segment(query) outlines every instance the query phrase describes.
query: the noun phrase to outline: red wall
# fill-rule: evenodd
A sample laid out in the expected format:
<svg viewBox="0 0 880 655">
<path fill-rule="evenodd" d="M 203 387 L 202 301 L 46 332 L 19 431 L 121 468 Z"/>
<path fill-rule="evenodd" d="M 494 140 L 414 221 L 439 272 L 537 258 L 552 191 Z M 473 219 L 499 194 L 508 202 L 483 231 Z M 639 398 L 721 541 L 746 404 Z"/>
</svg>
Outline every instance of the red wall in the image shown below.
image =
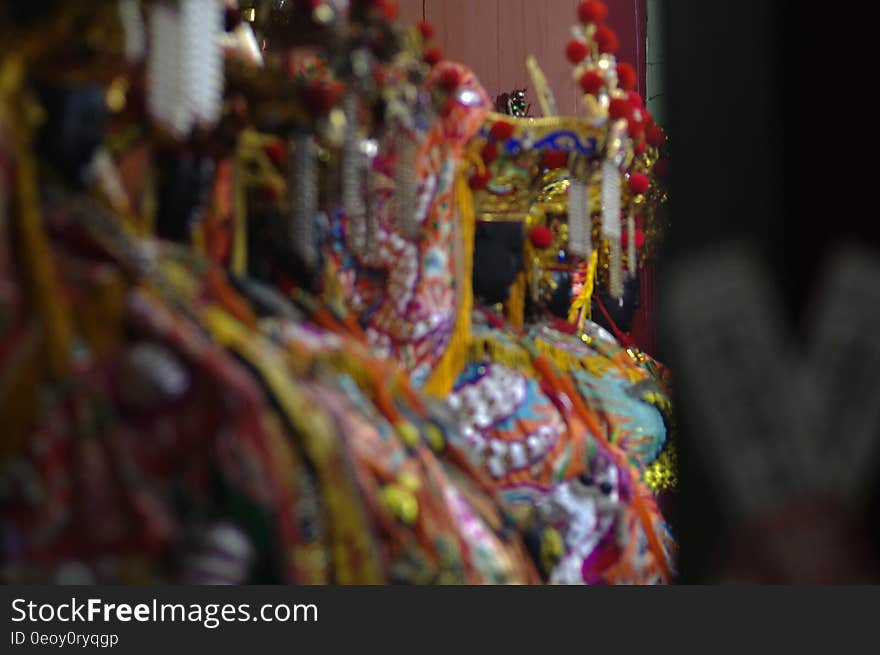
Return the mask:
<svg viewBox="0 0 880 655">
<path fill-rule="evenodd" d="M 525 62 L 530 53 L 537 58 L 556 97 L 560 113 L 571 114 L 578 112 L 578 94 L 571 75 L 572 67 L 563 54 L 576 20 L 577 0 L 399 0 L 402 16 L 409 20 L 420 20 L 423 15 L 437 27 L 437 45 L 442 48 L 448 58 L 466 65 L 474 70 L 491 97 L 518 88 L 532 88 Z M 608 24 L 617 32 L 620 41 L 619 60 L 632 63 L 639 71 L 640 93 L 645 90 L 646 56 L 646 0 L 606 0 L 609 8 Z M 650 353 L 654 350 L 654 278 L 652 269 L 643 273 L 642 302 L 633 331 L 635 341 Z M 531 95 L 532 115 L 540 115 L 540 108 Z"/>
<path fill-rule="evenodd" d="M 399 0 L 402 16 L 409 20 L 419 20 L 423 14 L 438 28 L 437 43 L 449 58 L 471 67 L 492 96 L 517 88 L 531 86 L 525 64 L 528 55 L 535 54 L 555 93 L 561 113 L 575 113 L 578 107 L 576 88 L 571 78 L 571 66 L 564 56 L 564 48 L 576 19 L 577 0 Z M 645 70 L 646 0 L 607 0 L 609 11 L 608 23 L 620 36 L 619 59 L 633 63 L 639 69 L 643 89 Z"/>
</svg>

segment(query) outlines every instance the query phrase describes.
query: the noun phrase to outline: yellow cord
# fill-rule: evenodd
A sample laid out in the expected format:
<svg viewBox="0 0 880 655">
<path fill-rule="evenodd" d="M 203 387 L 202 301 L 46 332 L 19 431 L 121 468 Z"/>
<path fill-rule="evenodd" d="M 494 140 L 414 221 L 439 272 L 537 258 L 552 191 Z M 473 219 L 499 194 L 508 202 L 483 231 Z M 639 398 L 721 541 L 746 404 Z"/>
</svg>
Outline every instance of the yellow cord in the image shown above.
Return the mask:
<svg viewBox="0 0 880 655">
<path fill-rule="evenodd" d="M 569 313 L 569 321 L 577 323 L 578 331 L 582 331 L 585 321 L 591 319 L 591 299 L 594 291 L 596 270 L 598 263 L 598 251 L 594 249 L 591 255 L 587 270 L 587 274 L 581 292 L 572 304 Z"/>
<path fill-rule="evenodd" d="M 448 347 L 425 386 L 423 391 L 437 397 L 446 397 L 452 390 L 456 380 L 466 366 L 471 337 L 471 317 L 473 305 L 472 277 L 473 273 L 473 256 L 475 233 L 475 217 L 472 193 L 463 170 L 458 173 L 456 181 L 456 202 L 458 207 L 460 236 L 459 241 L 460 263 L 459 267 L 460 275 L 457 281 L 459 296 L 457 319 Z"/>
</svg>

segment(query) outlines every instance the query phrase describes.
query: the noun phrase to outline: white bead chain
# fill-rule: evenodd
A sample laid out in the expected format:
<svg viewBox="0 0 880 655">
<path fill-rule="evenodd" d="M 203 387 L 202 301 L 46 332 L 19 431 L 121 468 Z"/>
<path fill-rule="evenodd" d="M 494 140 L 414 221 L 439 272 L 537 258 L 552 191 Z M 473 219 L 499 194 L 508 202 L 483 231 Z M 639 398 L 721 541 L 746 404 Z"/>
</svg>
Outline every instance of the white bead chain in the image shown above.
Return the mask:
<svg viewBox="0 0 880 655">
<path fill-rule="evenodd" d="M 178 139 L 185 139 L 196 124 L 208 127 L 216 123 L 220 115 L 224 80 L 221 38 L 223 34 L 223 6 L 216 0 L 181 0 L 177 9 L 159 4 L 153 6 L 150 17 L 150 49 L 148 61 L 148 107 L 151 115 Z"/>
<path fill-rule="evenodd" d="M 289 140 L 290 174 L 288 186 L 290 197 L 291 217 L 289 229 L 290 244 L 292 251 L 311 272 L 317 264 L 316 217 L 318 210 L 318 176 L 316 156 L 316 146 L 313 135 L 301 132 Z"/>
<path fill-rule="evenodd" d="M 591 217 L 589 203 L 589 188 L 585 182 L 579 179 L 573 179 L 569 187 L 568 248 L 573 255 L 584 258 L 589 258 L 592 253 Z"/>
<path fill-rule="evenodd" d="M 603 235 L 609 242 L 610 249 L 609 266 L 609 295 L 616 300 L 623 296 L 621 228 L 621 175 L 617 166 L 612 161 L 607 161 L 602 164 Z"/>
</svg>

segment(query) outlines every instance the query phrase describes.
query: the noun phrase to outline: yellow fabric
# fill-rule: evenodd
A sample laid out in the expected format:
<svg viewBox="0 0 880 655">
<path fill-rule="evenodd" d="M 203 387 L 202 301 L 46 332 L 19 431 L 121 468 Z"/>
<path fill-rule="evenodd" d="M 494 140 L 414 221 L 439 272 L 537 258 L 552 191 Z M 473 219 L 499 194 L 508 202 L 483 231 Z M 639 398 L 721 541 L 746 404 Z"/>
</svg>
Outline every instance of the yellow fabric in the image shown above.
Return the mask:
<svg viewBox="0 0 880 655">
<path fill-rule="evenodd" d="M 53 266 L 49 242 L 43 226 L 37 182 L 37 174 L 31 139 L 33 120 L 29 120 L 27 101 L 21 92 L 24 73 L 23 60 L 11 56 L 3 64 L 0 74 L 0 98 L 4 119 L 8 124 L 8 133 L 13 142 L 16 167 L 14 193 L 17 205 L 17 230 L 20 257 L 37 313 L 41 321 L 51 374 L 58 379 L 64 377 L 68 370 L 68 359 L 72 337 L 72 329 Z"/>
<path fill-rule="evenodd" d="M 235 159 L 233 178 L 233 192 L 234 196 L 233 203 L 233 239 L 230 265 L 232 273 L 239 276 L 245 274 L 247 262 L 247 214 L 246 191 L 244 176 L 243 148 L 240 143 Z"/>
<path fill-rule="evenodd" d="M 510 288 L 508 301 L 505 305 L 505 314 L 507 319 L 514 328 L 519 331 L 523 331 L 525 320 L 525 303 L 527 290 L 526 273 L 520 273 L 514 283 Z"/>
<path fill-rule="evenodd" d="M 241 323 L 218 307 L 208 306 L 201 313 L 202 323 L 219 343 L 239 354 L 255 367 L 279 404 L 279 408 L 294 428 L 307 455 L 314 464 L 323 499 L 329 514 L 334 581 L 339 584 L 380 584 L 384 581 L 381 553 L 375 551 L 371 540 L 366 510 L 352 481 L 343 471 L 343 447 L 332 420 L 328 415 L 314 407 L 287 369 L 289 359 L 278 349 L 250 333 Z"/>
<path fill-rule="evenodd" d="M 594 249 L 591 255 L 587 270 L 587 275 L 580 294 L 572 304 L 569 314 L 569 322 L 577 322 L 578 330 L 582 330 L 585 322 L 591 318 L 591 299 L 593 294 L 595 283 L 595 278 L 598 262 L 598 250 Z"/>
<path fill-rule="evenodd" d="M 246 130 L 240 136 L 237 144 L 233 175 L 234 199 L 234 228 L 231 261 L 231 271 L 236 275 L 244 275 L 247 267 L 247 190 L 251 184 L 266 184 L 282 194 L 286 189 L 286 181 L 277 171 L 264 150 L 265 146 L 274 141 L 276 137 L 263 135 L 253 130 Z M 253 166 L 252 172 L 249 165 Z"/>
<path fill-rule="evenodd" d="M 472 279 L 473 273 L 473 255 L 475 235 L 475 217 L 472 193 L 462 169 L 457 178 L 455 194 L 458 207 L 459 220 L 460 278 L 456 281 L 459 291 L 459 302 L 457 320 L 446 351 L 425 386 L 423 391 L 437 397 L 445 397 L 452 391 L 455 381 L 466 366 L 471 337 L 471 316 L 473 305 Z"/>
</svg>

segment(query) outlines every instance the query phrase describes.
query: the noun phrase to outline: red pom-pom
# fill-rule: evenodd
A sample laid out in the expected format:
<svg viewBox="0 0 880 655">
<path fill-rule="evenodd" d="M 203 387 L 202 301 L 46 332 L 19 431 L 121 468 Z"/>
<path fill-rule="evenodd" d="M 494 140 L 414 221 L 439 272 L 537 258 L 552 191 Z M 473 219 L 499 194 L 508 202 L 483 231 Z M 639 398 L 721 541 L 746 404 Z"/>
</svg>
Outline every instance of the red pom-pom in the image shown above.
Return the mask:
<svg viewBox="0 0 880 655">
<path fill-rule="evenodd" d="M 596 71 L 592 70 L 588 70 L 581 76 L 580 85 L 584 93 L 595 95 L 600 91 L 605 84 L 604 78 Z"/>
<path fill-rule="evenodd" d="M 399 6 L 395 0 L 379 0 L 379 8 L 383 17 L 387 21 L 393 21 L 399 16 Z"/>
<path fill-rule="evenodd" d="M 567 167 L 569 157 L 567 152 L 559 150 L 545 150 L 542 159 L 542 164 L 544 168 L 553 170 Z"/>
<path fill-rule="evenodd" d="M 583 42 L 573 38 L 566 46 L 566 56 L 571 63 L 578 64 L 584 60 L 589 55 L 589 47 Z"/>
<path fill-rule="evenodd" d="M 637 74 L 635 69 L 630 63 L 619 63 L 617 66 L 618 81 L 620 88 L 627 91 L 631 91 L 635 89 L 637 84 Z"/>
<path fill-rule="evenodd" d="M 628 119 L 632 112 L 632 107 L 628 99 L 618 98 L 613 98 L 609 104 L 609 117 L 613 120 Z"/>
<path fill-rule="evenodd" d="M 642 173 L 633 173 L 629 179 L 629 186 L 632 193 L 637 195 L 646 193 L 650 187 L 650 180 L 648 176 Z"/>
<path fill-rule="evenodd" d="M 498 149 L 494 142 L 487 142 L 481 150 L 481 157 L 485 164 L 489 164 L 495 161 L 498 157 Z"/>
<path fill-rule="evenodd" d="M 441 88 L 447 91 L 452 91 L 458 87 L 461 81 L 461 74 L 457 68 L 450 67 L 444 69 L 441 73 L 439 77 L 438 83 Z"/>
<path fill-rule="evenodd" d="M 275 141 L 264 146 L 264 151 L 275 166 L 280 167 L 284 164 L 286 157 L 286 150 L 284 144 L 280 141 Z"/>
<path fill-rule="evenodd" d="M 578 14 L 579 18 L 582 23 L 599 23 L 605 20 L 608 14 L 608 10 L 607 6 L 604 2 L 597 0 L 583 0 L 578 7 Z"/>
<path fill-rule="evenodd" d="M 644 114 L 640 108 L 633 108 L 631 104 L 631 112 L 628 118 L 628 133 L 632 138 L 637 139 L 641 137 L 644 133 Z"/>
<path fill-rule="evenodd" d="M 551 231 L 547 227 L 541 226 L 537 226 L 530 231 L 529 238 L 533 246 L 538 249 L 545 249 L 550 247 L 553 242 L 553 236 Z"/>
<path fill-rule="evenodd" d="M 644 108 L 644 103 L 642 97 L 637 92 L 633 91 L 629 91 L 627 94 L 627 98 L 628 98 L 632 107 L 642 109 Z"/>
<path fill-rule="evenodd" d="M 486 188 L 491 178 L 490 174 L 488 172 L 480 173 L 476 172 L 469 178 L 469 185 L 472 190 L 481 190 Z"/>
<path fill-rule="evenodd" d="M 648 142 L 651 146 L 658 147 L 662 146 L 666 137 L 664 131 L 658 126 L 652 125 L 647 128 L 646 137 Z"/>
<path fill-rule="evenodd" d="M 637 250 L 641 250 L 644 245 L 645 241 L 645 236 L 644 232 L 640 229 L 636 227 L 635 234 L 635 245 Z M 628 244 L 629 240 L 629 234 L 628 229 L 624 228 L 621 234 L 621 242 L 624 244 Z"/>
<path fill-rule="evenodd" d="M 513 124 L 506 121 L 497 121 L 491 126 L 490 133 L 491 137 L 497 141 L 503 142 L 510 138 L 513 134 L 514 130 Z"/>
<path fill-rule="evenodd" d="M 644 139 L 640 139 L 634 146 L 634 152 L 636 156 L 640 156 L 644 154 L 647 148 L 647 144 Z"/>
<path fill-rule="evenodd" d="M 439 63 L 444 60 L 444 54 L 441 49 L 436 47 L 428 48 L 424 53 L 423 58 L 425 62 L 431 66 L 435 66 Z"/>
<path fill-rule="evenodd" d="M 619 47 L 619 39 L 615 32 L 611 29 L 604 25 L 600 25 L 595 32 L 594 38 L 598 48 L 602 53 L 615 54 Z"/>
<path fill-rule="evenodd" d="M 436 34 L 436 28 L 431 22 L 427 21 L 420 21 L 418 24 L 418 28 L 419 32 L 424 40 L 429 40 L 433 39 Z"/>
<path fill-rule="evenodd" d="M 668 176 L 669 170 L 669 166 L 667 160 L 663 159 L 659 159 L 655 164 L 653 170 L 655 174 L 659 177 L 664 178 Z"/>
<path fill-rule="evenodd" d="M 329 114 L 335 105 L 337 100 L 337 94 L 329 86 L 315 82 L 308 86 L 306 94 L 307 103 L 313 113 L 322 116 Z"/>
</svg>

